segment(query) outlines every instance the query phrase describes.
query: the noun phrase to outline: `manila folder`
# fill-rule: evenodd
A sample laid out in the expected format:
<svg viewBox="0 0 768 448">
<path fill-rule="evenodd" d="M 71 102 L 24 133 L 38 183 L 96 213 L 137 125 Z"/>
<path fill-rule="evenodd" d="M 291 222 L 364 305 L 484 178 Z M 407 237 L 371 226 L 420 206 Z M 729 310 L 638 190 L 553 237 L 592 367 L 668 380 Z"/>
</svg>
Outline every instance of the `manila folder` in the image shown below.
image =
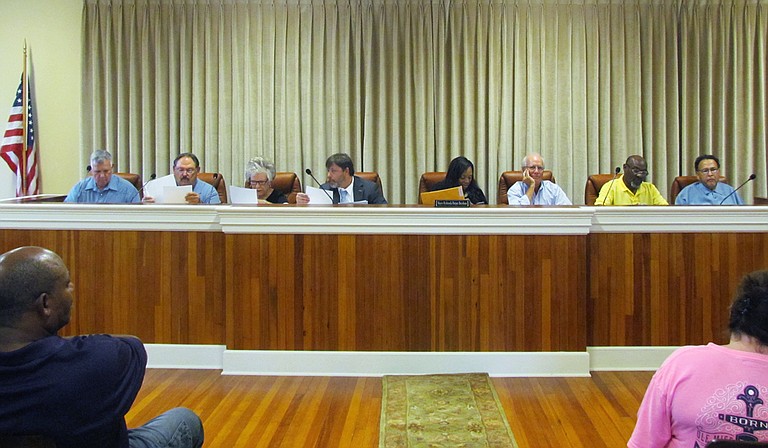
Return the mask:
<svg viewBox="0 0 768 448">
<path fill-rule="evenodd" d="M 435 191 L 426 192 L 422 192 L 420 196 L 422 204 L 433 206 L 436 200 L 461 200 L 465 199 L 464 197 L 463 190 L 461 186 Z"/>
</svg>

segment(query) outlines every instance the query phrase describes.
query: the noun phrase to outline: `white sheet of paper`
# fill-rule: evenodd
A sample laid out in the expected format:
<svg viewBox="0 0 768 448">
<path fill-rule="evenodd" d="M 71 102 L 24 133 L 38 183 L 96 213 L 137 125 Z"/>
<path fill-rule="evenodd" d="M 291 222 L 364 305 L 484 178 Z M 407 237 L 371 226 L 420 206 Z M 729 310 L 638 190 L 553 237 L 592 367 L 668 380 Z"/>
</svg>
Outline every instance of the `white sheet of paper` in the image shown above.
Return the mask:
<svg viewBox="0 0 768 448">
<path fill-rule="evenodd" d="M 186 204 L 185 198 L 188 193 L 192 192 L 192 186 L 190 185 L 178 186 L 175 185 L 171 186 L 163 186 L 163 199 L 161 203 L 168 204 Z"/>
<path fill-rule="evenodd" d="M 230 204 L 258 204 L 258 195 L 256 190 L 242 187 L 233 186 L 229 186 L 229 192 L 228 196 Z"/>
<path fill-rule="evenodd" d="M 324 190 L 319 188 L 307 186 L 306 189 L 306 193 L 309 197 L 309 203 L 314 205 L 323 204 L 332 204 L 333 191 Z"/>
<path fill-rule="evenodd" d="M 163 198 L 164 190 L 163 190 L 165 186 L 175 186 L 176 184 L 174 176 L 171 174 L 149 181 L 144 187 L 144 196 L 152 197 L 156 203 L 163 203 Z"/>
</svg>

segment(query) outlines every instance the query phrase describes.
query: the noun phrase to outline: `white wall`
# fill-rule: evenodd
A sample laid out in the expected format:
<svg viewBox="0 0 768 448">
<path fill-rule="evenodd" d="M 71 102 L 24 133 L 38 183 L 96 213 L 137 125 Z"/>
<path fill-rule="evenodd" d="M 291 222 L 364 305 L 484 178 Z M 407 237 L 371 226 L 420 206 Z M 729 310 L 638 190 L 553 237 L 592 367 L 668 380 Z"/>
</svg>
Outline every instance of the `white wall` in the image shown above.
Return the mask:
<svg viewBox="0 0 768 448">
<path fill-rule="evenodd" d="M 14 177 L 11 172 L 6 163 L 2 161 L 0 167 L 0 199 L 14 197 L 15 195 L 15 186 Z"/>
<path fill-rule="evenodd" d="M 3 63 L 0 72 L 0 126 L 4 132 L 22 70 L 24 41 L 26 37 L 28 52 L 28 68 L 33 79 L 37 121 L 36 126 L 42 193 L 66 193 L 76 181 L 84 175 L 79 153 L 80 141 L 81 85 L 81 44 L 82 0 L 0 0 L 0 59 Z M 12 174 L 5 161 L 0 161 L 0 197 L 15 196 L 15 185 Z"/>
</svg>

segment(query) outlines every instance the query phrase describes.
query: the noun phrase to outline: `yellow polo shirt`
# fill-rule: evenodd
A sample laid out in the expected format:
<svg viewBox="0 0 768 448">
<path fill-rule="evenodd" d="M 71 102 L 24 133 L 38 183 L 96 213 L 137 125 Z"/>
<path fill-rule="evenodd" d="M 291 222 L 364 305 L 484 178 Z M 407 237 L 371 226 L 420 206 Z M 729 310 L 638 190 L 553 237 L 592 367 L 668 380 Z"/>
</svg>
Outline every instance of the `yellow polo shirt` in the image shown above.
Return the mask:
<svg viewBox="0 0 768 448">
<path fill-rule="evenodd" d="M 657 188 L 652 184 L 648 182 L 643 182 L 635 194 L 627 187 L 623 181 L 623 175 L 614 181 L 604 184 L 595 202 L 595 205 L 668 205 L 668 203 L 661 195 Z"/>
</svg>

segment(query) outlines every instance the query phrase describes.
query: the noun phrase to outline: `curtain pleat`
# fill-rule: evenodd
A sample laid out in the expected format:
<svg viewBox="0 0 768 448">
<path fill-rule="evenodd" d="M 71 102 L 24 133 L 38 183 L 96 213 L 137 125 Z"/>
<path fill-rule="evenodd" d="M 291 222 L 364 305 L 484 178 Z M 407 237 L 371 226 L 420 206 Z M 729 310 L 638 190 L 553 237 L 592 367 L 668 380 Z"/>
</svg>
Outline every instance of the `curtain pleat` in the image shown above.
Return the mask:
<svg viewBox="0 0 768 448">
<path fill-rule="evenodd" d="M 83 10 L 82 161 L 97 147 L 112 151 L 119 171 L 166 175 L 176 154 L 188 150 L 198 154 L 204 171 L 220 172 L 231 185 L 243 185 L 245 162 L 257 154 L 274 160 L 278 171 L 294 171 L 312 186 L 303 169 L 310 168 L 323 178 L 325 157 L 336 152 L 350 153 L 358 171 L 378 171 L 390 203 L 416 203 L 420 173 L 445 170 L 451 159 L 461 154 L 474 161 L 476 177 L 492 203 L 496 202 L 498 178 L 504 170 L 519 169 L 524 154 L 538 151 L 575 204 L 583 203 L 584 183 L 590 174 L 611 172 L 631 154 L 641 154 L 649 161 L 650 179 L 666 197 L 674 176 L 694 174 L 693 161 L 700 153 L 716 154 L 731 184 L 737 185 L 754 172 L 759 177 L 742 191 L 748 203 L 754 195 L 766 196 L 767 54 L 768 19 L 763 2 L 753 0 L 122 0 L 85 0 Z"/>
</svg>

